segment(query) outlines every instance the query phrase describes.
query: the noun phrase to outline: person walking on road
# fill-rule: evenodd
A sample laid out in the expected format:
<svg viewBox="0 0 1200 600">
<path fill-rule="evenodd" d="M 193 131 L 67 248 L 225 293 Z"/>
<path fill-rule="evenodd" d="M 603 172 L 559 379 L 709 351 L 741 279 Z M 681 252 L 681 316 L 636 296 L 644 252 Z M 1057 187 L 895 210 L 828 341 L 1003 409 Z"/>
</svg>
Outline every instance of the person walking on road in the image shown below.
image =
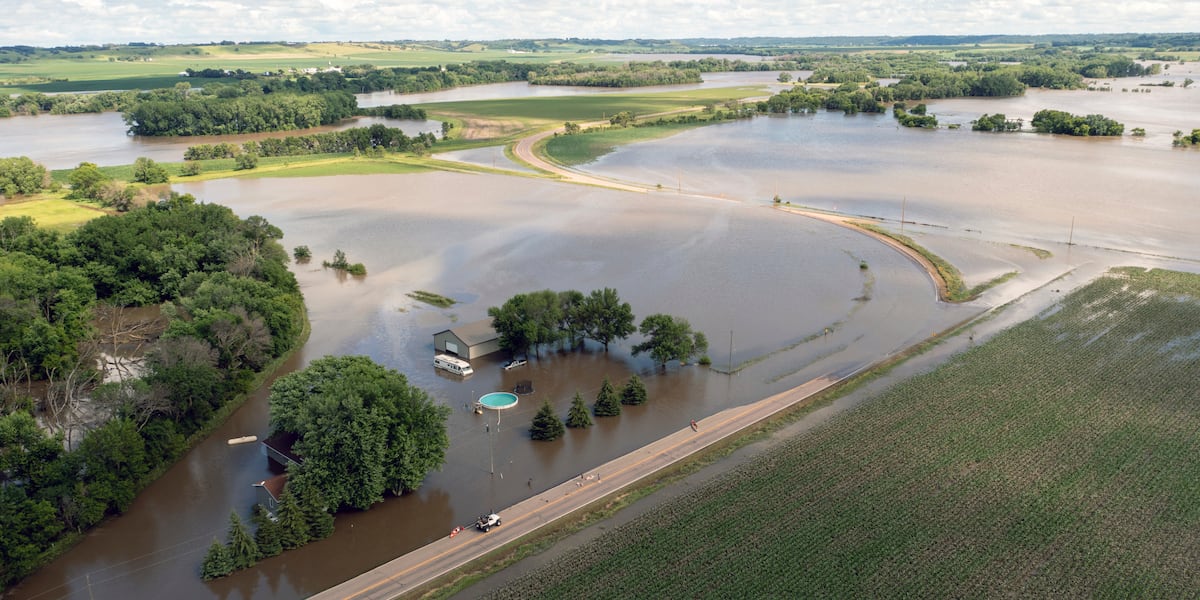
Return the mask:
<svg viewBox="0 0 1200 600">
<path fill-rule="evenodd" d="M 690 426 L 693 431 L 698 431 L 698 425 L 697 423 L 694 419 L 690 421 Z"/>
</svg>

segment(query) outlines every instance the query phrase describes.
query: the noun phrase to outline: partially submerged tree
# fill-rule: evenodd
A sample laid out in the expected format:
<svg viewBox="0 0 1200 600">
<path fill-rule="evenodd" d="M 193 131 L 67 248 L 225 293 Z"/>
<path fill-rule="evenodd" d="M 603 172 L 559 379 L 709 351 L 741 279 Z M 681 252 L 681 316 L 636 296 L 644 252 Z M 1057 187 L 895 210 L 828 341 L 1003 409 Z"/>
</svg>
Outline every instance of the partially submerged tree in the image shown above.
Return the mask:
<svg viewBox="0 0 1200 600">
<path fill-rule="evenodd" d="M 647 337 L 646 341 L 635 345 L 632 350 L 635 356 L 647 351 L 653 360 L 665 368 L 667 361 L 676 360 L 685 363 L 695 356 L 707 352 L 707 340 L 703 333 L 693 331 L 689 323 L 684 319 L 664 314 L 654 314 L 645 318 L 640 327 L 641 334 Z"/>
<path fill-rule="evenodd" d="M 633 374 L 621 392 L 621 403 L 628 405 L 639 405 L 645 403 L 647 399 L 647 391 L 641 379 L 635 374 Z"/>
<path fill-rule="evenodd" d="M 234 570 L 246 569 L 254 565 L 262 555 L 254 538 L 249 532 L 241 519 L 235 511 L 230 513 L 230 525 L 227 537 L 227 545 Z"/>
<path fill-rule="evenodd" d="M 227 576 L 234 571 L 233 560 L 228 548 L 224 545 L 214 538 L 206 555 L 202 562 L 201 571 L 201 578 L 207 581 Z"/>
<path fill-rule="evenodd" d="M 569 410 L 566 426 L 572 428 L 586 428 L 592 425 L 593 422 L 584 403 L 581 393 L 577 391 L 574 396 L 571 407 Z"/>
<path fill-rule="evenodd" d="M 539 410 L 533 418 L 531 430 L 531 436 L 533 440 L 550 441 L 557 439 L 563 435 L 565 430 L 563 423 L 559 418 L 549 400 L 545 400 Z"/>
<path fill-rule="evenodd" d="M 593 411 L 596 417 L 615 416 L 620 415 L 621 409 L 619 398 L 607 377 L 603 381 L 594 406 Z"/>
<path fill-rule="evenodd" d="M 607 352 L 610 343 L 619 339 L 624 339 L 636 331 L 634 314 L 629 303 L 621 301 L 615 288 L 604 288 L 600 290 L 594 290 L 583 301 L 579 311 L 581 321 L 587 337 L 603 345 Z"/>
</svg>

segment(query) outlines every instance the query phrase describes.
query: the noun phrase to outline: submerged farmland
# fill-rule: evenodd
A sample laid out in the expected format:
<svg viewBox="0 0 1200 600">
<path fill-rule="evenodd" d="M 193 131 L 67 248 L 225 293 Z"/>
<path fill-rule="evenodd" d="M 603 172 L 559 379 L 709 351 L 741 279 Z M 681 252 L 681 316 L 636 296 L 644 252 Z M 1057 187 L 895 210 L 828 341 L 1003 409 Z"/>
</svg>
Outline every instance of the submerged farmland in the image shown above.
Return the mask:
<svg viewBox="0 0 1200 600">
<path fill-rule="evenodd" d="M 495 597 L 621 597 L 633 590 L 648 597 L 809 596 L 1097 596 L 1184 597 L 1200 588 L 1200 463 L 1194 459 L 1200 447 L 1200 276 L 1158 270 L 1120 269 L 1071 294 L 1045 313 L 1003 333 L 928 374 L 911 379 L 818 431 L 786 442 L 753 463 L 675 500 L 506 586 Z"/>
</svg>

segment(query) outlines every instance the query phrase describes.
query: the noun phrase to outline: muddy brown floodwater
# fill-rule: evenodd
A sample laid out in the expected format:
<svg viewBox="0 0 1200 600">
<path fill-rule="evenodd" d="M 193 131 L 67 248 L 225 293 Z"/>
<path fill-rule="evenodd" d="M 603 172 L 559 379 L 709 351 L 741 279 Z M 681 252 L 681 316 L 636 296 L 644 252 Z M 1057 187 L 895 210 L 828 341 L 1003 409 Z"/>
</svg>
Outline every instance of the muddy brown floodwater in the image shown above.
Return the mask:
<svg viewBox="0 0 1200 600">
<path fill-rule="evenodd" d="M 284 246 L 308 245 L 318 263 L 339 248 L 370 271 L 366 278 L 343 278 L 312 264 L 292 266 L 302 286 L 313 326 L 312 337 L 288 369 L 328 354 L 365 354 L 401 372 L 454 410 L 448 422 L 451 440 L 447 463 L 414 494 L 385 501 L 368 512 L 341 514 L 334 536 L 207 585 L 198 578 L 199 563 L 212 538 L 223 538 L 230 510 L 247 516 L 255 499 L 252 484 L 272 474 L 256 446 L 226 446 L 226 438 L 267 434 L 266 396 L 259 394 L 138 498 L 128 513 L 91 532 L 83 542 L 14 590 L 14 598 L 127 598 L 169 593 L 182 598 L 294 598 L 317 592 L 441 536 L 485 510 L 505 507 L 725 407 L 752 401 L 823 374 L 840 374 L 943 330 L 987 306 L 937 304 L 930 280 L 908 260 L 871 239 L 837 226 L 769 209 L 774 193 L 793 203 L 882 218 L 894 229 L 903 214 L 907 232 L 964 267 L 972 284 L 1014 269 L 1022 274 L 997 292 L 1002 300 L 1073 270 L 1102 271 L 1101 261 L 1176 256 L 1185 268 L 1200 265 L 1197 153 L 1163 144 L 1164 130 L 1192 128 L 1199 90 L 1177 88 L 1137 94 L 1104 93 L 1116 113 L 1144 107 L 1145 139 L 1091 140 L 1027 134 L 992 135 L 960 130 L 916 131 L 897 128 L 890 116 L 824 114 L 726 123 L 620 149 L 585 168 L 603 176 L 680 188 L 684 194 L 620 192 L 520 178 L 442 173 L 293 179 L 220 180 L 178 186 L 203 200 L 230 205 L 240 216 L 262 215 L 285 232 Z M 684 317 L 708 336 L 714 367 L 750 364 L 732 377 L 697 365 L 657 370 L 646 357 L 631 357 L 628 343 L 572 353 L 549 350 L 523 368 L 502 372 L 500 355 L 475 361 L 476 375 L 462 381 L 432 368 L 432 333 L 478 318 L 516 293 L 542 289 L 587 291 L 614 286 L 640 317 L 659 311 Z M 547 399 L 564 414 L 576 390 L 591 402 L 604 376 L 621 385 L 633 372 L 645 379 L 651 402 L 553 443 L 532 443 L 526 431 L 533 412 Z M 481 393 L 508 389 L 523 378 L 533 380 L 536 391 L 501 416 L 472 414 L 466 407 Z M 982 112 L 1023 113 L 1028 100 L 930 103 L 957 120 Z M 1086 114 L 1093 98 L 1087 91 L 1034 96 L 1054 108 Z M 436 292 L 459 301 L 447 310 L 420 304 L 405 294 L 417 290 Z M 1014 244 L 1050 249 L 1055 257 L 1042 262 Z"/>
<path fill-rule="evenodd" d="M 106 523 L 65 556 L 33 576 L 15 591 L 18 598 L 124 598 L 167 587 L 184 597 L 292 598 L 317 592 L 438 537 L 485 510 L 502 508 L 723 408 L 788 388 L 817 375 L 848 369 L 940 330 L 975 309 L 934 304 L 931 281 L 901 256 L 854 232 L 753 204 L 626 193 L 497 176 L 433 173 L 407 176 L 350 176 L 316 179 L 223 180 L 179 186 L 205 200 L 229 205 L 242 215 L 260 214 L 286 231 L 285 246 L 309 245 L 318 261 L 339 249 L 369 268 L 365 279 L 343 278 L 316 265 L 294 265 L 311 315 L 313 335 L 291 368 L 326 354 L 365 354 L 401 372 L 455 410 L 448 423 L 452 442 L 444 469 L 432 474 L 417 493 L 388 500 L 368 512 L 339 515 L 335 535 L 217 582 L 202 583 L 197 576 L 198 565 L 212 537 L 223 538 L 230 510 L 247 516 L 255 497 L 251 484 L 271 475 L 256 446 L 226 446 L 226 438 L 267 433 L 266 403 L 261 393 L 145 492 L 126 515 Z M 432 369 L 432 333 L 479 317 L 514 294 L 543 288 L 588 290 L 614 286 L 640 317 L 659 311 L 682 316 L 709 336 L 714 364 L 725 367 L 731 356 L 735 364 L 761 359 L 732 378 L 700 366 L 672 367 L 662 373 L 645 357 L 631 357 L 628 343 L 573 353 L 545 352 L 525 367 L 505 372 L 499 355 L 474 361 L 476 375 L 462 381 Z M 544 399 L 564 413 L 576 390 L 591 402 L 605 376 L 620 386 L 633 372 L 644 378 L 652 401 L 553 443 L 534 443 L 527 438 L 530 418 Z M 536 391 L 501 416 L 471 414 L 467 404 L 485 392 L 510 389 L 522 379 L 532 380 Z M 448 310 L 420 304 L 404 294 L 420 289 L 452 296 L 460 302 Z M 802 344 L 828 326 L 833 332 Z M 873 265 L 866 273 L 858 268 L 860 258 Z"/>
</svg>

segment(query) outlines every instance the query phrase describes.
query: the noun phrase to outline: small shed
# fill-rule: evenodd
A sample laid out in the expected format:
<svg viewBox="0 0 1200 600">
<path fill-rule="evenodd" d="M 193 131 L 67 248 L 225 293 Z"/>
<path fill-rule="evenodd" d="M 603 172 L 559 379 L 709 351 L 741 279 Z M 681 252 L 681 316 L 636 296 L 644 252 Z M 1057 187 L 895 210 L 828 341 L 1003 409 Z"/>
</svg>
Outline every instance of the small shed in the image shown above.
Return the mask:
<svg viewBox="0 0 1200 600">
<path fill-rule="evenodd" d="M 499 337 L 492 325 L 492 318 L 464 324 L 434 334 L 434 342 L 435 352 L 450 354 L 470 360 L 496 352 L 500 350 Z"/>
<path fill-rule="evenodd" d="M 257 501 L 272 515 L 276 514 L 281 496 L 288 480 L 288 474 L 281 474 L 254 484 L 257 489 L 258 496 Z"/>
</svg>

